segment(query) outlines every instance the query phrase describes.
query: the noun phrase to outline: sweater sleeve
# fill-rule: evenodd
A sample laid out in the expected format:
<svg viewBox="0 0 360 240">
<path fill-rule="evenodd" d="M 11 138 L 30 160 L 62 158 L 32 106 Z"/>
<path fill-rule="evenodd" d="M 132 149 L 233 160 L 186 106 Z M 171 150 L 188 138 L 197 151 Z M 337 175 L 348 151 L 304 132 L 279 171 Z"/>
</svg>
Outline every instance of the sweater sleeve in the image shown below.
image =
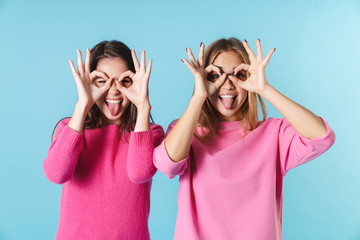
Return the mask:
<svg viewBox="0 0 360 240">
<path fill-rule="evenodd" d="M 309 139 L 300 135 L 296 131 L 285 118 L 280 120 L 279 137 L 279 155 L 282 172 L 284 176 L 289 170 L 314 159 L 319 156 L 330 148 L 334 143 L 336 138 L 335 134 L 328 124 L 325 120 L 321 118 L 326 126 L 327 130 L 327 134 L 323 137 Z"/>
<path fill-rule="evenodd" d="M 154 165 L 152 160 L 153 158 L 154 147 L 159 145 L 164 136 L 164 130 L 160 125 L 152 124 L 149 131 L 135 132 L 131 132 L 127 160 L 127 171 L 129 179 L 134 183 L 141 184 L 150 181 L 157 170 Z"/>
<path fill-rule="evenodd" d="M 153 159 L 155 167 L 159 169 L 162 172 L 170 179 L 174 178 L 177 175 L 183 175 L 188 166 L 189 156 L 189 154 L 183 159 L 177 162 L 172 161 L 167 152 L 165 145 L 165 138 L 158 147 L 155 148 L 154 153 L 154 157 Z M 175 126 L 175 122 L 173 122 L 168 127 L 166 135 L 168 135 L 173 127 Z"/>
<path fill-rule="evenodd" d="M 83 140 L 83 133 L 78 133 L 69 127 L 67 125 L 67 120 L 65 120 L 60 122 L 58 126 L 55 134 L 54 139 L 50 146 L 47 156 L 43 164 L 43 170 L 47 179 L 54 183 L 62 184 L 69 180 L 75 170 L 78 160 L 79 155 L 82 148 Z"/>
</svg>

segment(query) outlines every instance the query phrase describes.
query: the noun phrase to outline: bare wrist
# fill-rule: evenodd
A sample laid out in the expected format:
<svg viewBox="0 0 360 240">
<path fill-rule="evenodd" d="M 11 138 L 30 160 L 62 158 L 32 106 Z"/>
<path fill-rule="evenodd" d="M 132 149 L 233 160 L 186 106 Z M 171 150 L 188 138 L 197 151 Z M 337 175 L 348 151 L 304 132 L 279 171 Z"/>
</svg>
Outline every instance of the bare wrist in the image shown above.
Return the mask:
<svg viewBox="0 0 360 240">
<path fill-rule="evenodd" d="M 90 104 L 86 104 L 81 102 L 77 102 L 75 106 L 75 109 L 80 112 L 86 115 L 90 110 L 92 106 Z"/>
<path fill-rule="evenodd" d="M 143 113 L 149 112 L 150 114 L 151 106 L 149 102 L 146 103 L 140 104 L 137 106 L 138 113 L 142 112 Z"/>
<path fill-rule="evenodd" d="M 271 85 L 267 84 L 265 87 L 257 92 L 259 95 L 266 98 L 266 97 L 269 92 L 273 87 Z"/>
</svg>

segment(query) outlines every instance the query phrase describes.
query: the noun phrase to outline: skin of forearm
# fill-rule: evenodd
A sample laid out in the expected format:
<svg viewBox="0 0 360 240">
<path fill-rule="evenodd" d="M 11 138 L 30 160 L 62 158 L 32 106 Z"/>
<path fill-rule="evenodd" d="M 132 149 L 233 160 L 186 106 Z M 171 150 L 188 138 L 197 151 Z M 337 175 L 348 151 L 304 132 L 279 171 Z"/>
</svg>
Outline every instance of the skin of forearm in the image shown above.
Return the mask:
<svg viewBox="0 0 360 240">
<path fill-rule="evenodd" d="M 322 137 L 326 135 L 327 131 L 326 127 L 323 121 L 316 115 L 309 110 L 288 98 L 273 87 L 268 84 L 259 94 L 272 104 L 287 120 L 294 128 L 296 131 L 298 133 L 304 137 L 311 139 L 312 138 L 317 138 Z"/>
<path fill-rule="evenodd" d="M 83 131 L 83 127 L 87 112 L 88 112 L 87 107 L 79 103 L 77 103 L 73 114 L 68 124 L 68 126 L 78 133 L 82 133 Z"/>
<path fill-rule="evenodd" d="M 137 108 L 138 112 L 137 120 L 135 125 L 134 132 L 148 131 L 150 128 L 150 115 L 151 105 L 149 104 L 143 104 L 145 105 Z"/>
<path fill-rule="evenodd" d="M 202 106 L 206 98 L 197 97 L 193 96 L 190 101 L 189 105 L 182 116 L 168 135 L 165 140 L 165 146 L 168 154 L 171 159 L 175 162 L 182 160 L 186 157 L 190 149 L 192 139 L 195 131 L 201 111 Z"/>
</svg>

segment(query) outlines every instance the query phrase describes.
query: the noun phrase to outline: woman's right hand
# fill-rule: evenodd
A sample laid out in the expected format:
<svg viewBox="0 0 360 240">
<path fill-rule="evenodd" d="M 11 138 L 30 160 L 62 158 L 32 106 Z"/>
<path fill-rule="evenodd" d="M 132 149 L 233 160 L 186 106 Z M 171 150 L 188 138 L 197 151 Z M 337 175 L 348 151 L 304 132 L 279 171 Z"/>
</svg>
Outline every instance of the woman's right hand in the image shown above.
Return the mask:
<svg viewBox="0 0 360 240">
<path fill-rule="evenodd" d="M 70 66 L 74 77 L 78 92 L 78 101 L 77 105 L 83 108 L 88 112 L 91 108 L 95 102 L 97 100 L 110 88 L 111 84 L 111 80 L 103 73 L 96 70 L 90 73 L 90 51 L 88 48 L 87 50 L 85 61 L 84 65 L 83 63 L 81 50 L 77 50 L 77 55 L 78 59 L 77 63 L 78 67 L 77 71 L 72 60 L 69 60 Z M 93 82 L 96 78 L 100 78 L 105 81 L 106 81 L 104 85 L 98 88 Z"/>
<path fill-rule="evenodd" d="M 186 48 L 190 61 L 190 62 L 186 59 L 181 59 L 193 74 L 195 78 L 195 83 L 193 96 L 198 97 L 205 99 L 209 96 L 215 93 L 219 87 L 223 84 L 226 78 L 226 74 L 221 73 L 221 70 L 217 67 L 213 65 L 209 65 L 204 69 L 204 53 L 205 45 L 201 42 L 198 60 L 195 59 L 192 52 L 190 48 Z"/>
</svg>

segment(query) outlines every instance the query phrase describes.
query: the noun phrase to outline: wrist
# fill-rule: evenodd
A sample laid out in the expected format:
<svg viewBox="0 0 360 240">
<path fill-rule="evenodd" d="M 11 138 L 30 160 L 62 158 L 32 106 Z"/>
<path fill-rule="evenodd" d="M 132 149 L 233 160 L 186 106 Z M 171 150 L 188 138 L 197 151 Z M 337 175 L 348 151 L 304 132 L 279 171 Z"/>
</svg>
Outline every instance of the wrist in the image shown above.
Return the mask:
<svg viewBox="0 0 360 240">
<path fill-rule="evenodd" d="M 151 107 L 150 103 L 149 102 L 145 102 L 147 103 L 144 103 L 136 105 L 138 113 L 138 114 L 141 113 L 150 113 Z"/>
<path fill-rule="evenodd" d="M 206 100 L 207 98 L 207 96 L 203 96 L 193 95 L 190 100 L 191 103 L 192 101 L 192 103 L 200 106 L 201 108 L 202 106 Z"/>
<path fill-rule="evenodd" d="M 75 106 L 75 109 L 79 112 L 83 113 L 85 115 L 89 112 L 92 106 L 91 104 L 81 103 L 83 102 L 77 102 Z"/>
<path fill-rule="evenodd" d="M 266 98 L 266 97 L 273 88 L 271 85 L 267 84 L 263 87 L 263 88 L 257 91 L 257 93 L 261 96 Z"/>
<path fill-rule="evenodd" d="M 194 94 L 191 98 L 193 101 L 196 101 L 204 103 L 206 101 L 207 97 L 207 95 Z"/>
</svg>

